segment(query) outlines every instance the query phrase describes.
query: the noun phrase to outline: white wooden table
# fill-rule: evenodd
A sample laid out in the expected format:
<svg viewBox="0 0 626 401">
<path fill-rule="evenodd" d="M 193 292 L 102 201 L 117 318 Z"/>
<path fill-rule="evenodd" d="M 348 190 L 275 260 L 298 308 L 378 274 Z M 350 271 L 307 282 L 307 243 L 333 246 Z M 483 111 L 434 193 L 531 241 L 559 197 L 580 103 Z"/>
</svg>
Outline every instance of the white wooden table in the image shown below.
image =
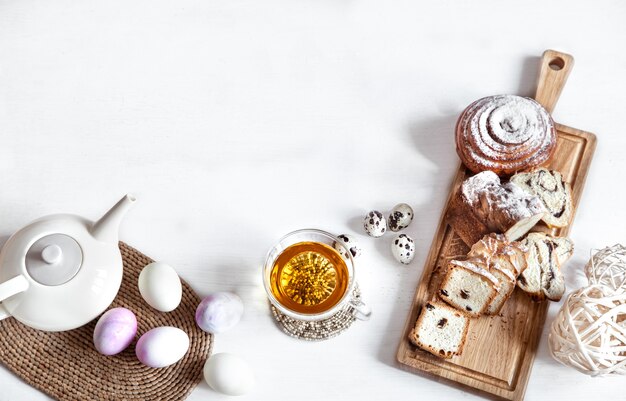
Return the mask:
<svg viewBox="0 0 626 401">
<path fill-rule="evenodd" d="M 570 290 L 584 283 L 581 271 L 591 248 L 626 241 L 623 174 L 626 166 L 624 124 L 626 101 L 626 2 L 523 1 L 516 5 L 498 1 L 248 1 L 6 1 L 0 3 L 0 171 L 3 189 L 0 198 L 0 234 L 4 243 L 8 235 L 38 216 L 56 212 L 71 212 L 95 218 L 125 192 L 134 192 L 140 200 L 123 225 L 120 238 L 154 258 L 173 265 L 201 296 L 217 290 L 235 291 L 244 299 L 246 310 L 242 322 L 231 331 L 217 336 L 214 351 L 235 353 L 247 358 L 257 375 L 257 388 L 242 400 L 483 399 L 453 387 L 399 370 L 395 363 L 395 353 L 408 310 L 457 162 L 452 139 L 455 118 L 466 105 L 479 97 L 501 93 L 533 95 L 539 55 L 549 47 L 573 54 L 577 62 L 554 114 L 556 121 L 598 134 L 598 146 L 571 236 L 578 247 L 565 272 Z M 357 234 L 365 251 L 357 266 L 363 295 L 375 311 L 369 323 L 358 322 L 341 337 L 322 343 L 303 343 L 283 335 L 273 323 L 261 284 L 260 268 L 266 251 L 281 235 L 304 226 Z M 591 379 L 560 365 L 549 357 L 545 329 L 527 390 L 527 400 L 624 398 L 624 378 Z M 417 240 L 417 258 L 408 268 L 394 262 L 388 250 L 391 235 L 377 240 L 365 237 L 360 228 L 361 217 L 370 209 L 386 211 L 400 201 L 413 205 L 417 217 L 407 232 Z M 47 400 L 2 367 L 0 371 L 0 400 Z M 224 399 L 202 383 L 189 400 Z M 561 305 L 553 304 L 548 322 Z"/>
</svg>

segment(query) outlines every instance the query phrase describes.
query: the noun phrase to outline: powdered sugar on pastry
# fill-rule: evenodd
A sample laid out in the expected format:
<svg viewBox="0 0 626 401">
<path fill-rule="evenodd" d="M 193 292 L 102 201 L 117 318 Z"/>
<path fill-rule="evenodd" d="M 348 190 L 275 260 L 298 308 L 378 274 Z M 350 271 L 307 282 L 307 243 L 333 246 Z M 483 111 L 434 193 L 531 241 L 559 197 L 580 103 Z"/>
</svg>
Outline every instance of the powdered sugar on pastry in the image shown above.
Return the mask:
<svg viewBox="0 0 626 401">
<path fill-rule="evenodd" d="M 478 203 L 480 195 L 489 189 L 489 187 L 500 186 L 500 179 L 496 174 L 490 171 L 485 171 L 485 172 L 477 174 L 465 180 L 462 185 L 462 193 L 464 198 L 472 207 Z"/>
<path fill-rule="evenodd" d="M 556 144 L 556 134 L 553 121 L 548 112 L 538 103 L 532 99 L 510 95 L 499 95 L 479 99 L 466 108 L 457 122 L 456 144 L 459 155 L 466 166 L 474 172 L 491 170 L 501 175 L 508 175 L 520 170 L 541 164 L 551 156 Z"/>
<path fill-rule="evenodd" d="M 462 194 L 466 201 L 487 224 L 491 230 L 505 232 L 509 227 L 501 226 L 496 222 L 503 221 L 517 221 L 538 214 L 545 214 L 545 208 L 539 199 L 535 196 L 526 192 L 516 185 L 507 183 L 501 186 L 499 177 L 491 171 L 484 171 L 465 180 L 462 186 Z"/>
</svg>

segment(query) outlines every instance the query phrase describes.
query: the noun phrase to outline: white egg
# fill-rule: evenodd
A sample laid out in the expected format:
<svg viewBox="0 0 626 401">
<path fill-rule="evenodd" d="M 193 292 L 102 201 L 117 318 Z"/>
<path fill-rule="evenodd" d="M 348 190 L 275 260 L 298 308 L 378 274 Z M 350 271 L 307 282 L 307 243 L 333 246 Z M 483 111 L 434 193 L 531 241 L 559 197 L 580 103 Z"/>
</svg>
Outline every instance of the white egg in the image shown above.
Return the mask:
<svg viewBox="0 0 626 401">
<path fill-rule="evenodd" d="M 143 334 L 137 342 L 135 351 L 136 355 L 140 362 L 147 366 L 154 368 L 159 368 L 168 366 L 174 364 L 184 357 L 188 350 L 190 342 L 187 334 L 181 329 L 174 327 L 165 326 L 155 328 Z"/>
<path fill-rule="evenodd" d="M 391 244 L 391 250 L 392 254 L 397 261 L 403 264 L 409 264 L 413 259 L 415 255 L 415 245 L 414 240 L 405 234 L 399 234 L 394 240 Z"/>
<path fill-rule="evenodd" d="M 365 217 L 363 222 L 365 231 L 369 236 L 376 237 L 381 237 L 385 232 L 387 227 L 387 223 L 385 217 L 379 211 L 373 210 L 368 213 Z"/>
<path fill-rule="evenodd" d="M 407 228 L 413 219 L 414 215 L 413 209 L 409 205 L 405 203 L 400 203 L 395 206 L 390 213 L 388 219 L 388 226 L 391 231 L 397 232 L 405 228 Z"/>
<path fill-rule="evenodd" d="M 162 312 L 169 312 L 173 310 L 180 304 L 182 296 L 182 287 L 180 279 L 175 270 L 170 266 L 166 264 L 157 262 L 153 262 L 144 267 L 139 275 L 138 284 L 139 290 L 144 300 L 152 307 Z"/>
<path fill-rule="evenodd" d="M 228 353 L 220 353 L 209 357 L 204 367 L 204 377 L 208 385 L 214 390 L 220 393 L 233 396 L 243 395 L 249 392 L 254 385 L 255 381 L 254 374 L 244 359 L 236 355 Z"/>
</svg>

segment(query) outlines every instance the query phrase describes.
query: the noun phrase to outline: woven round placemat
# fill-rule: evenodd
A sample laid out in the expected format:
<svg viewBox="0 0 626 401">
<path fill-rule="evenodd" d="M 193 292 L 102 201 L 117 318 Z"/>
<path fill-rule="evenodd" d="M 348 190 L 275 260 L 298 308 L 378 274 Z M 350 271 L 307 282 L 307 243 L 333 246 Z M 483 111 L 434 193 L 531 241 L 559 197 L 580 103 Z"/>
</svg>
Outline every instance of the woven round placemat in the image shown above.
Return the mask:
<svg viewBox="0 0 626 401">
<path fill-rule="evenodd" d="M 292 337 L 308 341 L 321 341 L 335 337 L 349 328 L 356 319 L 353 314 L 353 306 L 359 303 L 361 295 L 357 284 L 353 291 L 351 300 L 343 309 L 326 319 L 318 321 L 305 321 L 292 318 L 282 313 L 272 305 L 270 304 L 271 310 L 277 324 L 284 332 Z"/>
<path fill-rule="evenodd" d="M 99 354 L 93 346 L 92 337 L 96 321 L 75 330 L 54 333 L 34 330 L 9 317 L 0 322 L 0 362 L 26 382 L 58 400 L 184 400 L 202 379 L 203 366 L 210 353 L 212 345 L 212 336 L 200 330 L 195 323 L 194 314 L 200 300 L 186 282 L 182 281 L 183 293 L 181 304 L 173 312 L 163 313 L 151 308 L 141 297 L 137 284 L 140 270 L 152 260 L 126 244 L 120 242 L 120 249 L 123 257 L 124 273 L 120 290 L 111 307 L 125 307 L 134 312 L 138 322 L 138 331 L 135 341 L 122 353 L 109 357 Z M 190 337 L 190 348 L 182 360 L 166 368 L 154 369 L 142 365 L 135 356 L 135 342 L 145 332 L 158 326 L 173 326 L 184 330 Z"/>
</svg>

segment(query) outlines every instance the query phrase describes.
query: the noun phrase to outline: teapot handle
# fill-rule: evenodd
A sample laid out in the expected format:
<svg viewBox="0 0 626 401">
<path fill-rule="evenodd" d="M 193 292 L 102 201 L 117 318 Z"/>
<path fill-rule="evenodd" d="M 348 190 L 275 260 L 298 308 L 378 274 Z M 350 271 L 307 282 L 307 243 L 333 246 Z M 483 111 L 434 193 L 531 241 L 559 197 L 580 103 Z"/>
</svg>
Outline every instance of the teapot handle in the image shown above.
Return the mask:
<svg viewBox="0 0 626 401">
<path fill-rule="evenodd" d="M 19 275 L 15 277 L 4 282 L 0 284 L 0 302 L 20 292 L 24 291 L 29 287 L 29 283 L 25 276 Z M 0 303 L 0 320 L 4 319 L 10 315 L 6 309 Z"/>
</svg>

